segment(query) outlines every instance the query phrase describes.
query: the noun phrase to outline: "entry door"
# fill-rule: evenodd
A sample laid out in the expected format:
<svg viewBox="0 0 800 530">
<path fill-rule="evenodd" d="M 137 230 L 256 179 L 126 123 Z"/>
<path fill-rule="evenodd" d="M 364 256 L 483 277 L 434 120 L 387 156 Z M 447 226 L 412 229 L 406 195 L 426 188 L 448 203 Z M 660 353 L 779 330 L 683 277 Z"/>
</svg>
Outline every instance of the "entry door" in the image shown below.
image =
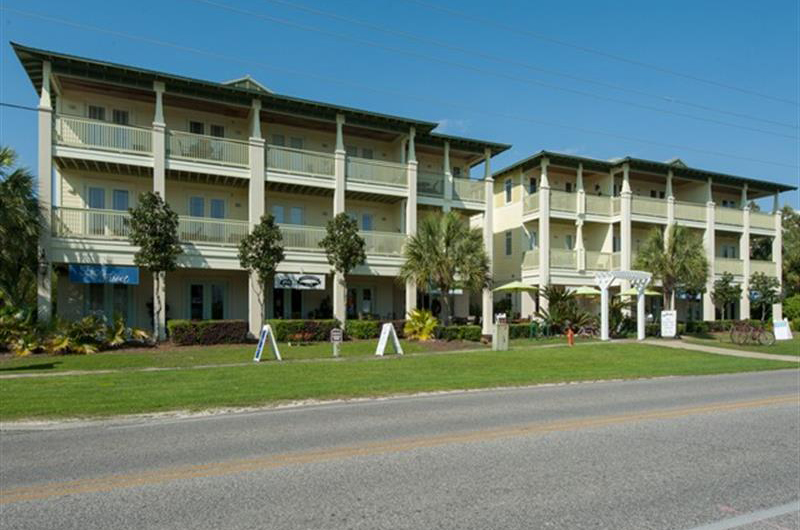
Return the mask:
<svg viewBox="0 0 800 530">
<path fill-rule="evenodd" d="M 227 311 L 226 288 L 223 283 L 207 282 L 196 282 L 189 285 L 189 318 L 193 320 L 221 320 L 227 318 Z"/>
</svg>

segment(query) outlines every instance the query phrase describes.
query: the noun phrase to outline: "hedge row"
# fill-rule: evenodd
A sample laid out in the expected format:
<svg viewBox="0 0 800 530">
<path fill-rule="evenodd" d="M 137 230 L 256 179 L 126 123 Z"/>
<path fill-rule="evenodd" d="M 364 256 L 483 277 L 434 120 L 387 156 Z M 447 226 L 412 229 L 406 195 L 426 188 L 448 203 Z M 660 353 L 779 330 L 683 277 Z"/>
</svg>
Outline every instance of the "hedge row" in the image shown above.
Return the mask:
<svg viewBox="0 0 800 530">
<path fill-rule="evenodd" d="M 339 327 L 339 323 L 336 319 L 318 320 L 309 320 L 273 319 L 266 322 L 271 325 L 277 341 L 282 342 L 321 342 L 330 340 L 330 333 L 332 329 Z"/>
<path fill-rule="evenodd" d="M 379 337 L 380 331 L 385 323 L 392 323 L 399 338 L 404 338 L 404 330 L 405 320 L 391 320 L 387 321 L 369 320 L 348 320 L 345 326 L 345 330 L 347 338 L 352 339 L 370 339 Z"/>
<path fill-rule="evenodd" d="M 481 326 L 475 325 L 453 325 L 449 326 L 438 326 L 435 330 L 435 337 L 440 340 L 452 341 L 456 340 L 477 342 L 481 340 L 482 334 Z"/>
<path fill-rule="evenodd" d="M 166 323 L 171 341 L 180 345 L 205 345 L 229 343 L 241 343 L 247 341 L 248 329 L 248 322 L 241 320 L 207 320 L 201 321 L 179 320 L 171 320 Z"/>
</svg>

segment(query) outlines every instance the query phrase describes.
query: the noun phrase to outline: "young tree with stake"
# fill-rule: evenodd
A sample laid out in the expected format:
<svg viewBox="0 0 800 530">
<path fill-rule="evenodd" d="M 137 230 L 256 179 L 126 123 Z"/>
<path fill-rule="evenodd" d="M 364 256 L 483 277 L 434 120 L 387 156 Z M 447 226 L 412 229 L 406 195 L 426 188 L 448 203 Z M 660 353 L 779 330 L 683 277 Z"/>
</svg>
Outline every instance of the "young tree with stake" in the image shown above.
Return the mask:
<svg viewBox="0 0 800 530">
<path fill-rule="evenodd" d="M 258 292 L 261 303 L 260 307 L 261 311 L 260 319 L 262 323 L 266 316 L 267 296 L 269 281 L 274 274 L 278 265 L 284 258 L 284 248 L 281 243 L 282 235 L 272 215 L 268 214 L 261 217 L 260 222 L 254 227 L 252 232 L 245 236 L 240 243 L 238 256 L 241 266 L 256 276 L 258 287 Z"/>
<path fill-rule="evenodd" d="M 356 267 L 366 262 L 365 242 L 358 232 L 357 222 L 342 211 L 329 221 L 326 228 L 326 236 L 318 245 L 326 251 L 327 258 L 335 273 L 334 281 L 339 282 L 342 287 L 342 292 L 346 292 L 346 275 Z M 336 301 L 333 307 L 337 307 Z M 342 325 L 346 324 L 343 319 Z"/>
</svg>

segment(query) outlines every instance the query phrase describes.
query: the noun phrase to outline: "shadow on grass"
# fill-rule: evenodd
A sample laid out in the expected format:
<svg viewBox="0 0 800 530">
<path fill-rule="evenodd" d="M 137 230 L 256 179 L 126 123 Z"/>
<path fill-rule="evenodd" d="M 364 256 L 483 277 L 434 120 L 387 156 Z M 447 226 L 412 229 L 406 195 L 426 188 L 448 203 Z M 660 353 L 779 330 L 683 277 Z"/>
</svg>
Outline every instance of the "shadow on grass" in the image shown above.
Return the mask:
<svg viewBox="0 0 800 530">
<path fill-rule="evenodd" d="M 4 368 L 0 368 L 0 372 L 22 371 L 27 370 L 50 370 L 55 369 L 58 364 L 61 364 L 60 360 L 59 362 L 55 362 L 35 364 L 24 365 L 12 367 Z"/>
</svg>

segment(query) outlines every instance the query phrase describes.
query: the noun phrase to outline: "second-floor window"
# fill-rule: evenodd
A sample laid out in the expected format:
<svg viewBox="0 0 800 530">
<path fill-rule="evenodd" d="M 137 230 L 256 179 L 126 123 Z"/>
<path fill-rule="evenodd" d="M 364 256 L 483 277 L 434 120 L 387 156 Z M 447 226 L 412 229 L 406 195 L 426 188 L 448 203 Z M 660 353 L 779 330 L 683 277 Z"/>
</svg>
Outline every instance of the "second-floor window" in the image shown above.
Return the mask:
<svg viewBox="0 0 800 530">
<path fill-rule="evenodd" d="M 212 198 L 210 201 L 210 218 L 225 219 L 225 204 L 224 200 L 220 199 L 216 199 Z"/>
<path fill-rule="evenodd" d="M 505 203 L 507 204 L 512 201 L 512 197 L 513 183 L 511 178 L 507 178 L 504 183 L 504 187 Z"/>
<path fill-rule="evenodd" d="M 279 224 L 285 223 L 285 219 L 284 208 L 282 205 L 272 205 L 272 212 L 275 222 Z"/>
<path fill-rule="evenodd" d="M 370 148 L 362 148 L 362 158 L 368 159 L 372 159 L 374 158 L 373 154 L 373 150 Z"/>
<path fill-rule="evenodd" d="M 566 184 L 565 182 L 565 191 L 571 193 L 573 190 L 573 185 L 571 182 L 567 182 Z"/>
<path fill-rule="evenodd" d="M 304 143 L 303 138 L 297 137 L 290 137 L 290 144 L 289 146 L 294 149 L 303 149 L 304 147 Z"/>
<path fill-rule="evenodd" d="M 621 250 L 621 246 L 619 236 L 613 236 L 612 243 L 612 251 L 615 252 L 620 252 Z"/>
<path fill-rule="evenodd" d="M 461 177 L 462 171 L 461 172 L 461 167 L 453 167 L 452 170 L 452 175 L 455 177 Z"/>
<path fill-rule="evenodd" d="M 205 205 L 205 198 L 197 196 L 194 196 L 189 198 L 189 215 L 193 217 L 204 217 Z"/>
<path fill-rule="evenodd" d="M 273 134 L 271 143 L 276 146 L 281 146 L 281 147 L 285 146 L 285 139 L 284 135 L 278 134 Z"/>
<path fill-rule="evenodd" d="M 304 211 L 302 207 L 290 207 L 290 223 L 296 225 L 304 225 Z"/>
<path fill-rule="evenodd" d="M 728 208 L 736 208 L 737 206 L 737 202 L 733 200 L 722 199 L 722 206 Z"/>
<path fill-rule="evenodd" d="M 218 125 L 212 125 L 214 124 L 210 125 L 210 135 L 215 137 L 224 138 L 225 134 L 225 131 L 224 126 Z"/>
<path fill-rule="evenodd" d="M 722 245 L 722 258 L 737 259 L 737 249 L 736 245 Z"/>
<path fill-rule="evenodd" d="M 189 121 L 189 131 L 190 133 L 202 135 L 205 134 L 205 127 L 204 123 L 195 121 Z"/>
<path fill-rule="evenodd" d="M 112 112 L 112 122 L 116 124 L 123 125 L 127 125 L 130 123 L 130 119 L 129 112 L 125 110 L 113 109 Z"/>
<path fill-rule="evenodd" d="M 105 108 L 100 106 L 88 105 L 88 116 L 90 119 L 97 120 L 105 121 Z"/>
<path fill-rule="evenodd" d="M 537 232 L 533 231 L 535 232 L 530 232 L 528 240 L 529 246 L 529 250 L 534 250 L 537 246 Z"/>
<path fill-rule="evenodd" d="M 568 250 L 573 250 L 574 248 L 574 236 L 568 233 L 565 237 L 565 248 Z"/>
<path fill-rule="evenodd" d="M 536 178 L 534 177 L 530 177 L 528 181 L 528 190 L 529 194 L 533 194 L 537 192 L 537 187 L 538 183 Z"/>
<path fill-rule="evenodd" d="M 367 231 L 373 231 L 373 218 L 372 214 L 363 214 L 361 217 L 362 223 L 362 227 L 361 225 L 362 230 Z"/>
<path fill-rule="evenodd" d="M 512 231 L 505 231 L 505 256 L 511 256 L 513 251 L 513 236 Z"/>
</svg>

